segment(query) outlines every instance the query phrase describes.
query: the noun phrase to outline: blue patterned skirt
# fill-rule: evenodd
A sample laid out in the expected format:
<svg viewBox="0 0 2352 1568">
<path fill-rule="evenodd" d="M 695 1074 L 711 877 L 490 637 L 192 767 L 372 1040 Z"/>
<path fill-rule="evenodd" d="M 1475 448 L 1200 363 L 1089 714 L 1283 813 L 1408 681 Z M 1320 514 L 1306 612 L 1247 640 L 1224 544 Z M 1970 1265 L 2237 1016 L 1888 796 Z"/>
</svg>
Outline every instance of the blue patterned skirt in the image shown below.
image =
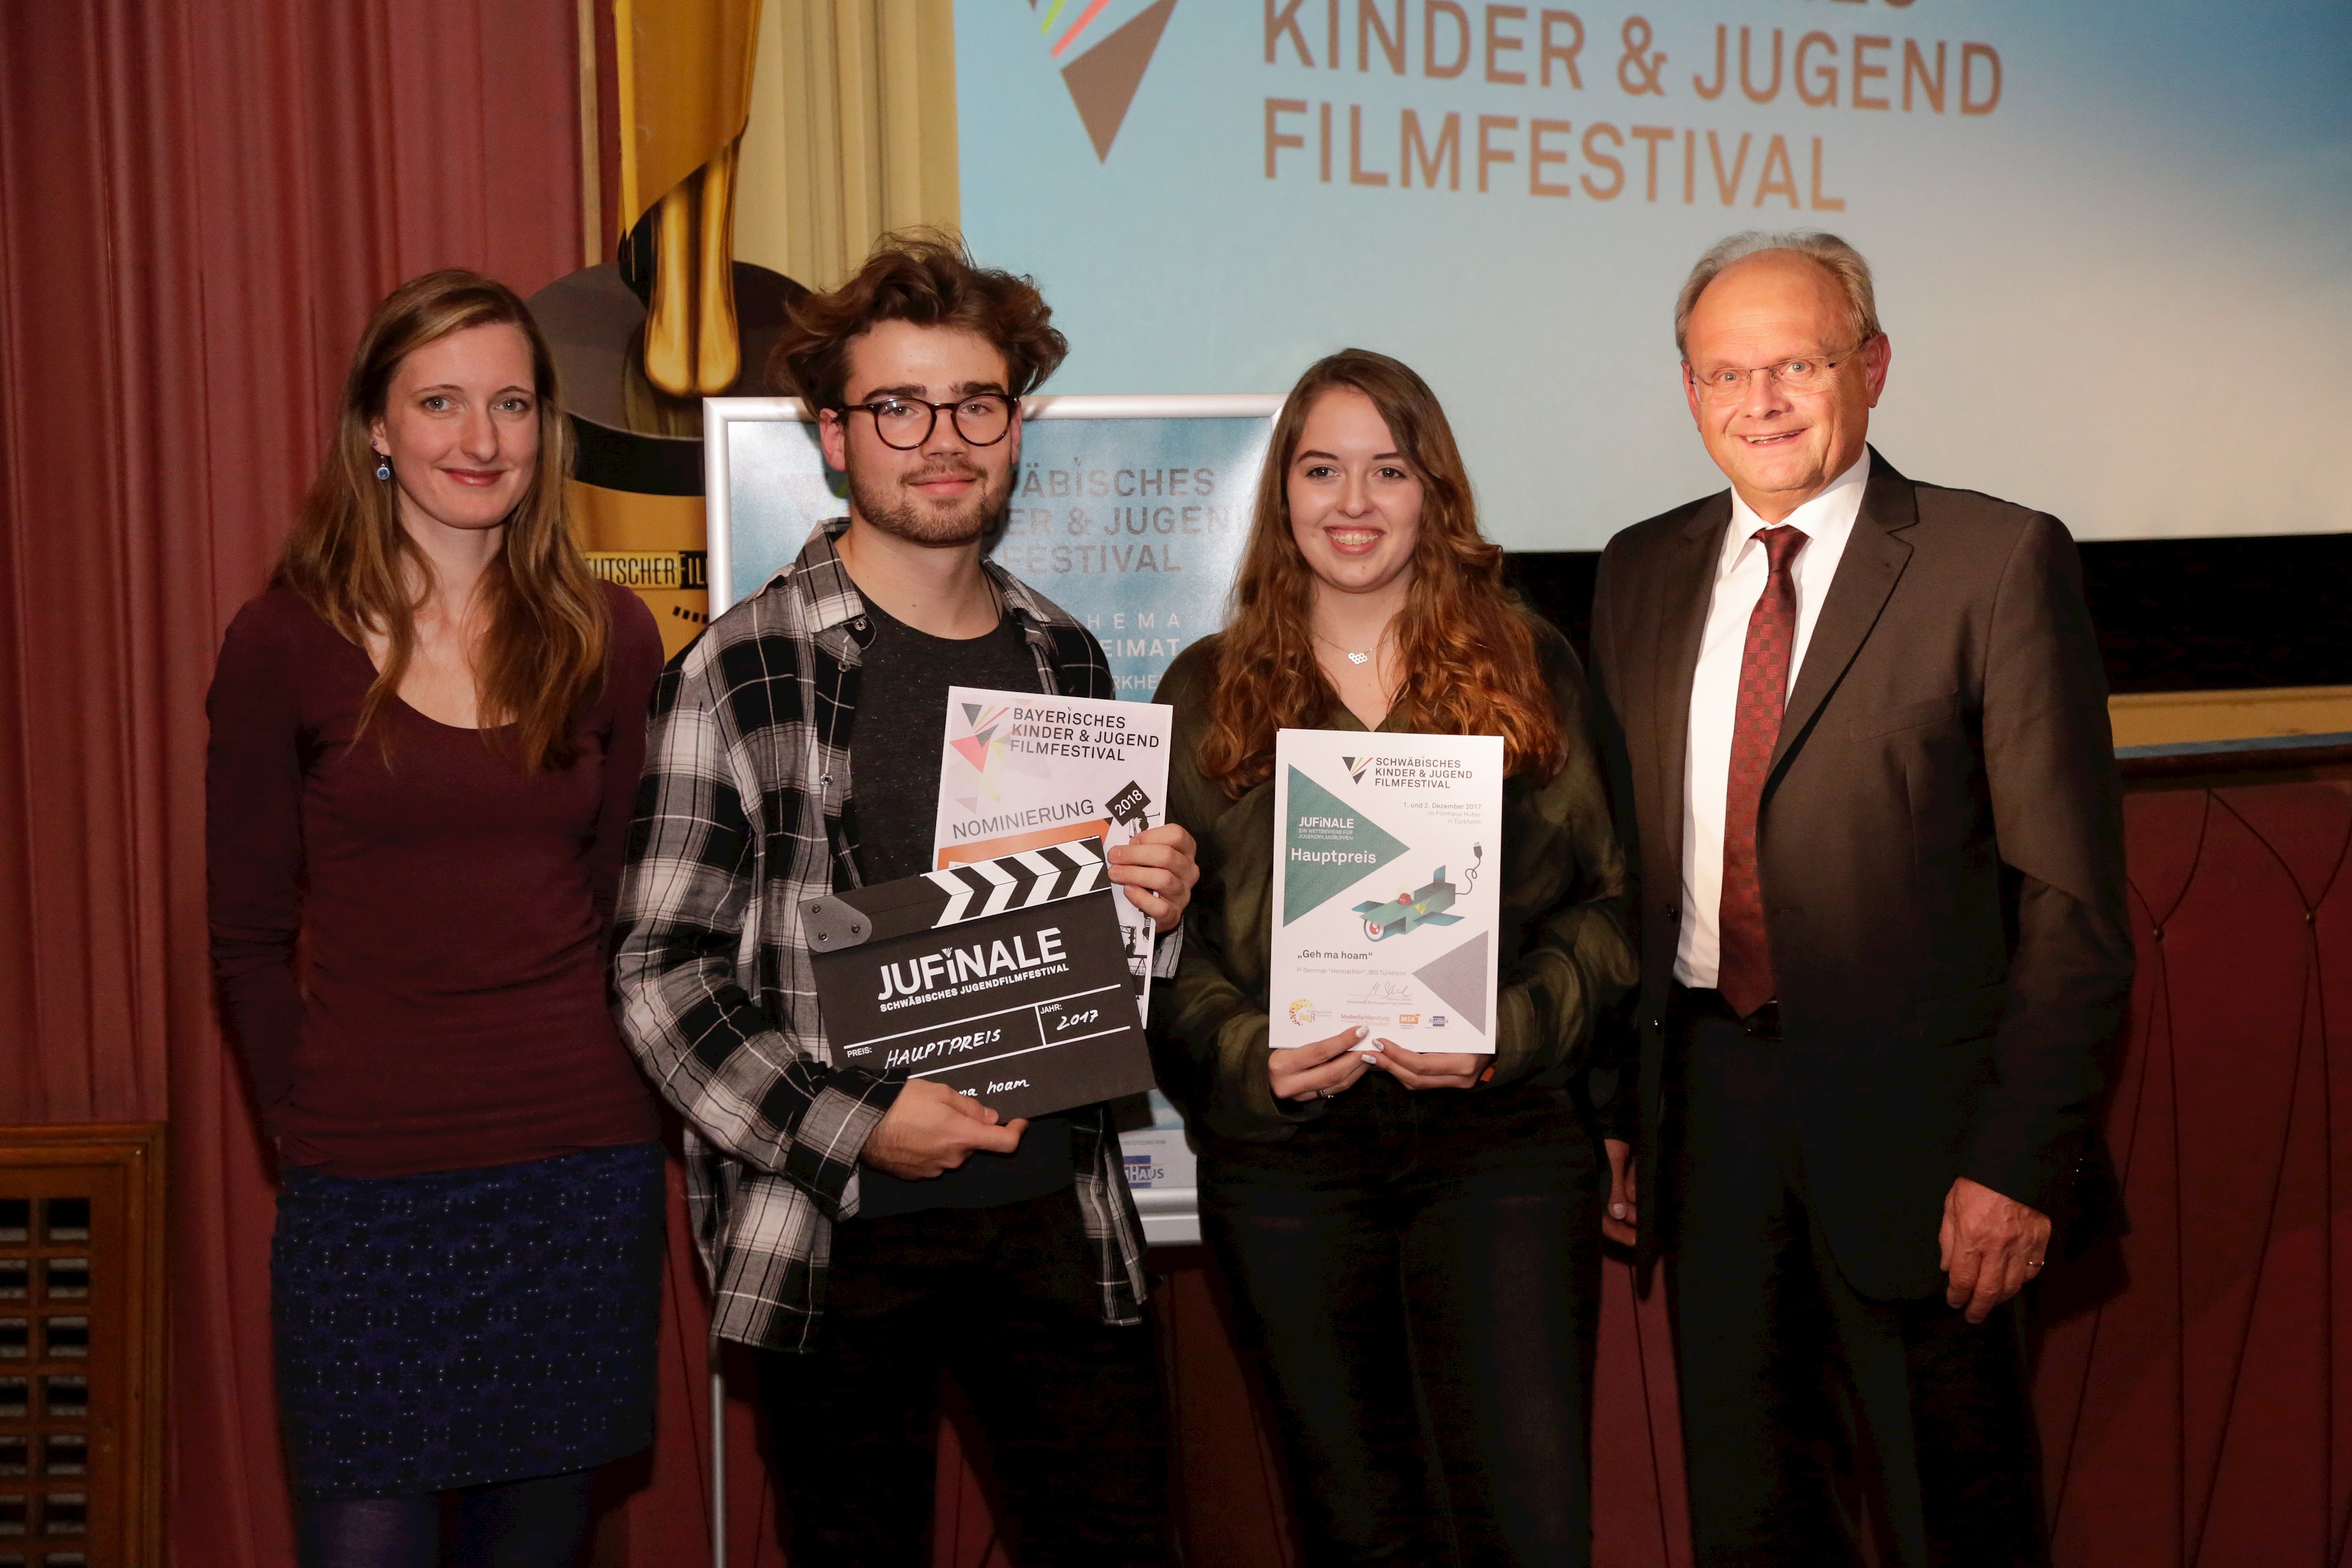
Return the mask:
<svg viewBox="0 0 2352 1568">
<path fill-rule="evenodd" d="M 293 1167 L 284 1171 L 271 1262 L 278 1396 L 296 1495 L 305 1498 L 396 1496 L 580 1470 L 644 1448 L 652 1439 L 664 1213 L 663 1150 L 650 1144 L 604 1148 L 517 1165 L 362 1180 Z"/>
</svg>

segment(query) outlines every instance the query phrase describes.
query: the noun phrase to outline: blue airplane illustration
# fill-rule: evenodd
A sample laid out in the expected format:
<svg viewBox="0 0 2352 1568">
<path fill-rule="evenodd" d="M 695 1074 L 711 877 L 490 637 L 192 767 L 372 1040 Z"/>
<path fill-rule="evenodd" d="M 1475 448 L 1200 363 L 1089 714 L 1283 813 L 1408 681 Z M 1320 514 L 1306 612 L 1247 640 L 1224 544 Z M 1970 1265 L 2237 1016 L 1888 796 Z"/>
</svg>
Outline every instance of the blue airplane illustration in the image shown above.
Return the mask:
<svg viewBox="0 0 2352 1568">
<path fill-rule="evenodd" d="M 1444 913 L 1456 899 L 1459 890 L 1446 879 L 1446 867 L 1437 867 L 1430 883 L 1412 893 L 1402 893 L 1391 902 L 1368 901 L 1355 905 L 1353 912 L 1363 917 L 1367 936 L 1375 941 L 1398 933 L 1411 931 L 1424 924 L 1445 925 L 1458 923 L 1462 917 Z"/>
</svg>

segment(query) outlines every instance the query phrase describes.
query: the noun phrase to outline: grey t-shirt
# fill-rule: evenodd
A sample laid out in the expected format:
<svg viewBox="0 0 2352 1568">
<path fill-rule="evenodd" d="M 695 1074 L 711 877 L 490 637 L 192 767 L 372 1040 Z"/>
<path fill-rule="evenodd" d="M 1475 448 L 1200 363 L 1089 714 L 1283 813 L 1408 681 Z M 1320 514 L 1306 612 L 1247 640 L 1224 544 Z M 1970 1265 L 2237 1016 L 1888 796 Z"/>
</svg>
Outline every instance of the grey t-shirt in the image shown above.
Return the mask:
<svg viewBox="0 0 2352 1568">
<path fill-rule="evenodd" d="M 930 871 L 942 741 L 950 685 L 1024 691 L 1038 689 L 1037 664 L 1016 621 L 1007 612 L 991 632 L 972 640 L 944 639 L 910 628 L 867 603 L 874 635 L 864 650 L 851 739 L 852 808 L 860 875 L 870 884 Z M 859 1218 L 876 1218 L 940 1207 L 985 1207 L 1042 1196 L 1075 1181 L 1067 1121 L 1058 1115 L 1033 1119 L 1014 1154 L 974 1153 L 962 1166 L 932 1179 L 910 1182 L 863 1166 Z"/>
</svg>

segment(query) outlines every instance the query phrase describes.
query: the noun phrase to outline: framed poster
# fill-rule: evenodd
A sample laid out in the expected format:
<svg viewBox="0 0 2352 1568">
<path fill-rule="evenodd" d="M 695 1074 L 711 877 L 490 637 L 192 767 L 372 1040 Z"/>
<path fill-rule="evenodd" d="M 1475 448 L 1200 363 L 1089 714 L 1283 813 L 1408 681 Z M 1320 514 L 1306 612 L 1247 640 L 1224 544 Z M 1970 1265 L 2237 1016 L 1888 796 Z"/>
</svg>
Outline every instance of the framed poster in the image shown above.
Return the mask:
<svg viewBox="0 0 2352 1568">
<path fill-rule="evenodd" d="M 1101 641 L 1121 699 L 1148 702 L 1178 652 L 1221 626 L 1281 399 L 1280 395 L 1039 396 L 1024 400 L 1022 460 L 1002 527 L 988 546 L 991 559 L 1061 605 Z M 795 559 L 814 527 L 847 513 L 845 476 L 825 467 L 813 415 L 798 398 L 729 397 L 703 401 L 709 613 L 714 617 L 752 594 Z M 1122 1145 L 1149 1239 L 1155 1244 L 1194 1244 L 1199 1239 L 1192 1157 L 1174 1108 L 1156 1092 L 1122 1120 Z"/>
<path fill-rule="evenodd" d="M 1280 396 L 1057 396 L 1024 399 L 1022 461 L 1003 527 L 989 545 L 991 558 L 1085 622 L 1103 643 L 1122 700 L 1149 700 L 1168 664 L 1185 644 L 1220 627 Z M 824 466 L 813 416 L 793 398 L 720 398 L 704 401 L 710 613 L 714 616 L 752 593 L 794 559 L 813 527 L 847 513 L 845 479 Z"/>
</svg>

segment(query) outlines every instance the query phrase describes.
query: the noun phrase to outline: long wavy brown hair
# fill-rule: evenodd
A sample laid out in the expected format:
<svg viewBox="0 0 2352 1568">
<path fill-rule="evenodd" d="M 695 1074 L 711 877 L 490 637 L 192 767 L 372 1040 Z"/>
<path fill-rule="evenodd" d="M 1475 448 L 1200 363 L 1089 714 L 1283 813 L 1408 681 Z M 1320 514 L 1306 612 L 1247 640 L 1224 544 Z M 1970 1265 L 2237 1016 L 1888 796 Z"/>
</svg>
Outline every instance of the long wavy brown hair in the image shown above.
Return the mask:
<svg viewBox="0 0 2352 1568">
<path fill-rule="evenodd" d="M 1221 638 L 1201 767 L 1235 797 L 1271 776 L 1276 729 L 1326 727 L 1341 706 L 1315 657 L 1309 631 L 1316 580 L 1295 539 L 1287 498 L 1287 477 L 1309 411 L 1321 395 L 1339 388 L 1353 389 L 1370 399 L 1423 490 L 1408 600 L 1395 622 L 1395 647 L 1405 676 L 1393 702 L 1415 732 L 1503 737 L 1508 773 L 1549 777 L 1564 764 L 1564 747 L 1554 704 L 1537 659 L 1533 621 L 1502 580 L 1502 550 L 1480 534 L 1467 473 L 1441 404 L 1418 373 L 1389 356 L 1350 348 L 1311 365 L 1292 391 L 1276 421 L 1255 503 L 1252 526 Z"/>
<path fill-rule="evenodd" d="M 341 634 L 363 648 L 370 633 L 384 640 L 386 656 L 362 703 L 358 728 L 363 735 L 398 689 L 415 650 L 415 613 L 434 580 L 430 563 L 399 520 L 396 483 L 377 480 L 370 427 L 385 411 L 390 385 L 406 356 L 455 332 L 498 323 L 519 329 L 530 345 L 540 425 L 537 472 L 504 524 L 500 551 L 479 582 L 486 625 L 473 671 L 485 739 L 530 771 L 568 766 L 578 754 L 573 730 L 577 716 L 601 692 L 610 629 L 608 607 L 571 534 L 564 505 L 572 447 L 551 351 L 522 300 L 503 284 L 477 273 L 451 268 L 410 279 L 378 304 L 362 336 L 341 393 L 332 443 L 271 580 L 298 592 Z"/>
</svg>

